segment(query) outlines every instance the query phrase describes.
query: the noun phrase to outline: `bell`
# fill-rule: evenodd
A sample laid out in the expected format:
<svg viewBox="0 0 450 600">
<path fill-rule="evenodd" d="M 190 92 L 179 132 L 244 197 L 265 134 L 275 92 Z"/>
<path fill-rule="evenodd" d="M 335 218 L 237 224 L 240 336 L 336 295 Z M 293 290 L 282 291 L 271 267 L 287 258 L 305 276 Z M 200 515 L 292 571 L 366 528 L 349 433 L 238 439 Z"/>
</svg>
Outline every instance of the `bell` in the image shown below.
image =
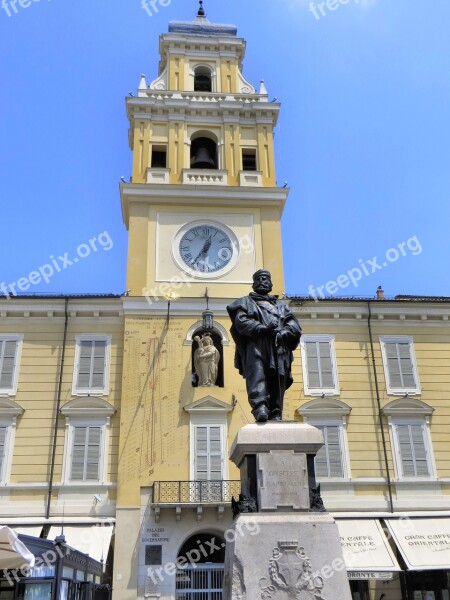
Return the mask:
<svg viewBox="0 0 450 600">
<path fill-rule="evenodd" d="M 196 150 L 191 159 L 191 168 L 198 169 L 216 169 L 215 159 L 211 156 L 210 151 L 207 147 L 203 146 L 199 146 Z"/>
</svg>

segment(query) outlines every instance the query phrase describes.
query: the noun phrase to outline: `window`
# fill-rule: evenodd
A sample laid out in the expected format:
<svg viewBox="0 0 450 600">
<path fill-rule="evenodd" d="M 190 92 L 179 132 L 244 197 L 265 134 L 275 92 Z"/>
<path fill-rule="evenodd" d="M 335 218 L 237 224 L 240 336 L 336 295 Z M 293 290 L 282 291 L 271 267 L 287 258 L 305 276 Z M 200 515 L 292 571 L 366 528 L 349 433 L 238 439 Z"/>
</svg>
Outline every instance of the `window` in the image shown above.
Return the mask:
<svg viewBox="0 0 450 600">
<path fill-rule="evenodd" d="M 334 338 L 326 335 L 307 335 L 302 337 L 301 346 L 305 395 L 334 395 L 339 394 L 339 388 L 336 365 L 334 342 Z"/>
<path fill-rule="evenodd" d="M 247 149 L 242 149 L 242 162 L 244 171 L 257 171 L 257 164 L 256 149 L 251 148 Z"/>
<path fill-rule="evenodd" d="M 421 401 L 405 398 L 391 402 L 382 410 L 388 417 L 391 439 L 391 443 L 396 475 L 399 479 L 418 478 L 428 478 L 435 477 L 435 470 L 430 431 L 430 419 L 433 409 Z"/>
<path fill-rule="evenodd" d="M 194 481 L 216 481 L 227 480 L 228 476 L 227 420 L 227 414 L 232 410 L 232 406 L 213 397 L 209 396 L 195 402 L 184 408 L 190 415 L 190 479 Z"/>
<path fill-rule="evenodd" d="M 223 467 L 222 440 L 222 433 L 220 425 L 197 425 L 195 428 L 195 481 L 219 481 L 223 479 L 222 474 Z"/>
<path fill-rule="evenodd" d="M 426 477 L 430 476 L 430 470 L 428 462 L 425 433 L 425 425 L 420 423 L 414 424 L 399 424 L 394 425 L 397 435 L 402 475 L 405 477 Z"/>
<path fill-rule="evenodd" d="M 412 338 L 392 338 L 384 337 L 380 339 L 386 382 L 387 392 L 390 394 L 403 394 L 407 393 L 416 394 L 420 394 L 420 387 L 418 378 Z"/>
<path fill-rule="evenodd" d="M 324 445 L 318 452 L 315 459 L 316 475 L 319 478 L 341 478 L 344 476 L 343 469 L 343 465 L 341 445 L 340 427 L 338 424 L 334 425 L 323 425 L 317 424 L 316 426 L 323 432 L 324 438 Z"/>
<path fill-rule="evenodd" d="M 111 336 L 79 336 L 76 340 L 76 346 L 73 393 L 75 395 L 104 395 L 108 394 L 109 382 L 109 366 L 111 339 Z"/>
<path fill-rule="evenodd" d="M 327 398 L 311 400 L 296 411 L 303 417 L 304 422 L 314 426 L 321 430 L 324 436 L 324 445 L 317 453 L 315 460 L 316 478 L 321 479 L 347 479 L 351 477 L 347 438 L 347 417 L 351 411 L 350 407 L 339 400 Z"/>
<path fill-rule="evenodd" d="M 9 483 L 13 452 L 17 417 L 24 412 L 21 407 L 10 399 L 0 398 L 0 484 L 5 484 Z"/>
<path fill-rule="evenodd" d="M 72 436 L 73 442 L 70 479 L 73 481 L 99 481 L 99 471 L 101 455 L 101 448 L 102 426 L 74 426 Z"/>
<path fill-rule="evenodd" d="M 23 336 L 17 335 L 10 335 L 6 336 L 0 336 L 0 394 L 7 395 L 15 395 L 17 391 L 17 386 L 20 358 Z"/>
<path fill-rule="evenodd" d="M 63 473 L 63 483 L 103 483 L 107 482 L 110 420 L 111 416 L 115 413 L 115 409 L 107 402 L 99 398 L 79 398 L 69 402 L 61 408 L 61 412 L 66 418 L 66 434 Z"/>
<path fill-rule="evenodd" d="M 167 169 L 167 146 L 152 146 L 151 168 L 160 168 Z"/>
</svg>

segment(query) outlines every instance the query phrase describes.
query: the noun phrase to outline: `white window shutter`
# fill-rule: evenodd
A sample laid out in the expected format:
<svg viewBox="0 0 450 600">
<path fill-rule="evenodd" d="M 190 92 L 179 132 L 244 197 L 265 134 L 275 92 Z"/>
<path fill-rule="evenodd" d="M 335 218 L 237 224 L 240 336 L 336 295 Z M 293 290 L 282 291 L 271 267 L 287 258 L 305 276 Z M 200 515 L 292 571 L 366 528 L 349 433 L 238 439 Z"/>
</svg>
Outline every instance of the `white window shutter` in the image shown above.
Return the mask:
<svg viewBox="0 0 450 600">
<path fill-rule="evenodd" d="M 343 469 L 342 452 L 340 438 L 339 426 L 334 426 L 328 425 L 326 426 L 316 426 L 323 432 L 325 445 L 319 450 L 316 456 L 315 463 L 316 476 L 320 478 L 343 478 Z"/>
<path fill-rule="evenodd" d="M 209 428 L 210 436 L 210 480 L 217 481 L 222 479 L 222 443 L 221 428 L 218 426 L 214 426 Z"/>
<path fill-rule="evenodd" d="M 308 387 L 312 389 L 321 387 L 319 357 L 317 351 L 317 342 L 306 342 L 305 344 L 307 361 Z"/>
<path fill-rule="evenodd" d="M 71 474 L 70 479 L 76 481 L 84 481 L 84 472 L 86 448 L 87 428 L 85 427 L 74 427 L 73 432 L 73 444 L 72 453 Z"/>
<path fill-rule="evenodd" d="M 320 369 L 321 375 L 321 387 L 326 389 L 334 387 L 333 368 L 332 364 L 331 351 L 331 345 L 328 341 L 326 342 L 319 342 Z"/>
<path fill-rule="evenodd" d="M 90 387 L 91 375 L 91 361 L 93 341 L 82 340 L 80 343 L 79 357 L 78 370 L 77 387 L 81 389 L 87 389 Z"/>
<path fill-rule="evenodd" d="M 91 378 L 91 389 L 103 389 L 105 385 L 106 359 L 106 341 L 95 341 L 93 345 L 92 371 Z"/>
<path fill-rule="evenodd" d="M 416 387 L 416 381 L 414 371 L 414 366 L 412 361 L 411 352 L 411 343 L 399 343 L 398 346 L 399 357 L 400 367 L 400 371 L 402 375 L 403 387 L 408 389 Z"/>
<path fill-rule="evenodd" d="M 5 455 L 6 445 L 7 427 L 0 427 L 0 475 L 3 475 L 4 459 Z"/>
<path fill-rule="evenodd" d="M 16 362 L 17 350 L 18 344 L 16 340 L 2 340 L 0 343 L 0 389 L 9 389 L 13 387 Z"/>
<path fill-rule="evenodd" d="M 85 480 L 90 481 L 99 481 L 99 474 L 101 450 L 101 427 L 88 427 L 88 438 L 86 458 L 86 472 Z"/>
</svg>

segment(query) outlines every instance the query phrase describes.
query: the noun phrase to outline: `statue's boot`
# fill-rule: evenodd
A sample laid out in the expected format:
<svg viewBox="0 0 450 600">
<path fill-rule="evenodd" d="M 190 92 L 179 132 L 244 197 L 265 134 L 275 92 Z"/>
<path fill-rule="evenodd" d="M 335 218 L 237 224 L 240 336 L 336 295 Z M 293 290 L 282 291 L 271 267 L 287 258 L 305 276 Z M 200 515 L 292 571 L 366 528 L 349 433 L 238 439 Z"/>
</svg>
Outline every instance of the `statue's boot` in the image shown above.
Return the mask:
<svg viewBox="0 0 450 600">
<path fill-rule="evenodd" d="M 268 408 L 264 405 L 261 405 L 252 411 L 255 418 L 256 422 L 267 422 L 269 418 L 269 412 Z"/>
</svg>

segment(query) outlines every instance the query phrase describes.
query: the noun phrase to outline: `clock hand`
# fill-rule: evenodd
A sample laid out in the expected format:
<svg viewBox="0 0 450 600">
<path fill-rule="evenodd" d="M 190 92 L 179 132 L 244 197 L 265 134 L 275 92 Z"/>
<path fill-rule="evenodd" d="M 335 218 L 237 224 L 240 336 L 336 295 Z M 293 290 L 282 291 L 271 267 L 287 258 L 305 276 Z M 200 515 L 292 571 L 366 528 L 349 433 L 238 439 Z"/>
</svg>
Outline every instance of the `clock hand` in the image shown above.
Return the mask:
<svg viewBox="0 0 450 600">
<path fill-rule="evenodd" d="M 206 241 L 201 251 L 192 264 L 195 266 L 196 262 L 197 263 L 201 256 L 206 255 L 211 247 L 212 243 L 212 236 L 210 236 Z"/>
</svg>

